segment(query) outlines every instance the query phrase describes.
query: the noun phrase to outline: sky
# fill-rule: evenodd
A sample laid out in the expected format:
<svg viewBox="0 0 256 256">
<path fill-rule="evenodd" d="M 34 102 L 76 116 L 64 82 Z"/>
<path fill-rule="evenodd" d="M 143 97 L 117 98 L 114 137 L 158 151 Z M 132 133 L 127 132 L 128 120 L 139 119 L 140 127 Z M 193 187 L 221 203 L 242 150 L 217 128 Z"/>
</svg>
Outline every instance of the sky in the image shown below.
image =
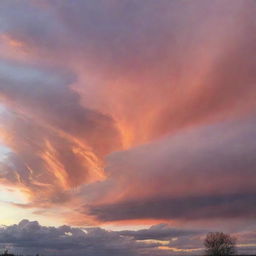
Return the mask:
<svg viewBox="0 0 256 256">
<path fill-rule="evenodd" d="M 76 254 L 86 256 L 148 256 L 203 255 L 203 239 L 209 231 L 223 231 L 237 238 L 238 253 L 251 254 L 256 253 L 256 110 L 256 21 L 255 16 L 256 2 L 252 0 L 139 0 L 22 0 L 1 0 L 0 6 L 0 248 L 7 248 L 17 253 L 40 253 L 51 256 Z"/>
</svg>

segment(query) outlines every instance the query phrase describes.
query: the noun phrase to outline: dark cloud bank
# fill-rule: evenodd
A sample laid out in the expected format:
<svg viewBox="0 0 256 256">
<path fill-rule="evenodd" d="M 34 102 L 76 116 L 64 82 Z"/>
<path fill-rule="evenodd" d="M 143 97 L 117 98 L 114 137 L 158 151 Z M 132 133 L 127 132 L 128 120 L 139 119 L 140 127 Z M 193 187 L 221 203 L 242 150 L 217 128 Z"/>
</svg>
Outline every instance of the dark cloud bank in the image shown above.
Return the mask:
<svg viewBox="0 0 256 256">
<path fill-rule="evenodd" d="M 147 229 L 143 229 L 135 231 L 128 230 L 118 231 L 108 231 L 101 228 L 74 228 L 66 225 L 58 227 L 49 227 L 40 225 L 37 221 L 22 220 L 19 224 L 15 225 L 0 227 L 0 248 L 7 248 L 16 253 L 32 254 L 40 253 L 40 255 L 56 256 L 60 255 L 67 256 L 73 255 L 82 256 L 149 256 L 182 255 L 186 254 L 195 255 L 201 255 L 203 252 L 202 248 L 203 240 L 207 230 L 190 229 L 181 229 L 173 228 L 165 224 L 161 224 L 155 225 Z M 254 243 L 255 231 L 240 233 L 235 234 L 239 239 L 239 252 L 249 253 L 253 253 L 256 248 L 252 246 L 245 249 L 242 244 Z M 163 245 L 165 249 L 161 249 Z"/>
<path fill-rule="evenodd" d="M 90 210 L 90 214 L 97 216 L 100 220 L 107 221 L 154 218 L 155 219 L 181 219 L 186 220 L 207 219 L 222 218 L 220 219 L 243 218 L 256 218 L 256 194 L 233 194 L 235 195 L 209 196 L 205 196 L 191 197 L 187 196 L 183 198 L 163 198 L 159 197 L 150 199 L 146 199 L 138 201 L 130 201 L 113 204 L 97 206 L 92 206 Z"/>
<path fill-rule="evenodd" d="M 0 228 L 0 243 L 1 247 L 9 248 L 13 251 L 26 254 L 27 253 L 39 253 L 45 255 L 60 255 L 68 256 L 72 255 L 85 256 L 118 256 L 122 255 L 127 256 L 146 255 L 148 256 L 155 252 L 160 255 L 162 255 L 160 250 L 157 247 L 161 245 L 157 241 L 150 243 L 137 242 L 136 240 L 156 239 L 161 240 L 163 239 L 167 241 L 174 237 L 184 239 L 185 236 L 188 240 L 195 235 L 200 233 L 200 231 L 180 230 L 172 229 L 165 225 L 157 225 L 145 230 L 133 231 L 109 231 L 99 228 L 87 228 L 83 229 L 79 228 L 73 228 L 68 226 L 54 227 L 49 227 L 41 226 L 38 222 L 34 221 L 23 220 L 19 224 Z"/>
</svg>

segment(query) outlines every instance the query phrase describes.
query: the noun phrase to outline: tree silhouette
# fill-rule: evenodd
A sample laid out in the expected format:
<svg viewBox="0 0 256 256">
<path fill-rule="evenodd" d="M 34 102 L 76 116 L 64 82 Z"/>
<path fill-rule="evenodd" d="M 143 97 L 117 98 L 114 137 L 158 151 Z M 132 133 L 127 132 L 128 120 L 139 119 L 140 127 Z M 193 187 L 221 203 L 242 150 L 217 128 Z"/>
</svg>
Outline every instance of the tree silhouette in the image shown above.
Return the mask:
<svg viewBox="0 0 256 256">
<path fill-rule="evenodd" d="M 212 232 L 208 233 L 205 239 L 204 244 L 206 248 L 206 254 L 210 256 L 227 256 L 234 255 L 236 250 L 235 249 L 235 238 L 229 235 L 230 234 L 225 234 L 222 232 Z"/>
</svg>

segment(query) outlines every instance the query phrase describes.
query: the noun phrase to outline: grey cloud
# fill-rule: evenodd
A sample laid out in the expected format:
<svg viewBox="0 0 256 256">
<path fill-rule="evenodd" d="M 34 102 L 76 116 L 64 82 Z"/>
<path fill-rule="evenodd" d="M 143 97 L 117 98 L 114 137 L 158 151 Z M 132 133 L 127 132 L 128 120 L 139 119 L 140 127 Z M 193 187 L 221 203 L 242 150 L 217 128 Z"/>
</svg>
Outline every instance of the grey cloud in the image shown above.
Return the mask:
<svg viewBox="0 0 256 256">
<path fill-rule="evenodd" d="M 144 199 L 118 203 L 95 206 L 91 206 L 89 213 L 104 221 L 126 220 L 137 219 L 179 219 L 183 220 L 210 219 L 217 219 L 246 218 L 256 218 L 256 194 L 235 194 L 233 195 L 209 195 L 194 197 L 187 196 L 183 198 L 175 197 L 177 198 L 163 198 L 159 197 L 152 199 Z"/>
<path fill-rule="evenodd" d="M 101 228 L 73 228 L 69 226 L 51 227 L 42 226 L 36 221 L 22 220 L 19 224 L 15 225 L 0 227 L 0 245 L 9 248 L 18 253 L 27 253 L 32 254 L 38 253 L 52 256 L 61 254 L 65 256 L 69 255 L 104 256 L 108 256 L 106 255 L 117 256 L 123 255 L 128 256 L 151 256 L 153 252 L 155 255 L 165 255 L 165 252 L 158 249 L 159 243 L 155 242 L 150 244 L 136 241 L 136 236 L 132 237 L 124 231 L 125 232 L 111 231 L 107 231 Z M 158 232 L 161 230 L 165 229 L 164 226 L 154 226 L 149 229 L 149 233 Z M 159 233 L 158 239 L 162 238 L 162 234 Z M 168 232 L 173 234 L 170 228 Z M 187 234 L 192 234 L 190 230 Z M 138 231 L 139 233 L 147 231 Z M 179 233 L 177 229 L 175 232 Z M 180 234 L 185 231 L 183 230 Z"/>
<path fill-rule="evenodd" d="M 195 124 L 199 121 L 205 121 L 220 113 L 240 114 L 246 107 L 252 114 L 255 104 L 255 42 L 254 1 L 223 1 L 199 1 L 195 4 L 187 1 L 114 1 L 39 1 L 38 5 L 29 1 L 7 1 L 1 2 L 1 31 L 12 38 L 24 42 L 26 51 L 39 57 L 36 61 L 40 63 L 70 65 L 81 59 L 83 73 L 89 65 L 99 76 L 122 77 L 130 82 L 129 86 L 135 85 L 138 95 L 128 107 L 131 119 L 138 113 L 143 114 L 138 110 L 149 102 L 150 110 L 155 106 L 152 102 L 161 102 L 161 110 L 150 129 L 160 131 L 161 135 L 186 124 Z M 190 205 L 182 196 L 187 193 L 195 195 L 192 199 L 196 206 L 206 205 L 207 198 L 196 196 L 201 193 L 206 194 L 211 202 L 222 201 L 222 195 L 214 195 L 218 192 L 235 203 L 245 198 L 244 204 L 254 202 L 251 197 L 255 192 L 255 121 L 242 120 L 241 122 L 216 125 L 206 127 L 176 136 L 168 136 L 157 142 L 123 152 L 114 153 L 107 158 L 109 179 L 105 182 L 94 184 L 84 190 L 86 197 L 92 201 L 113 194 L 117 196 L 125 187 L 129 198 L 140 195 L 142 199 L 127 202 L 125 198 L 118 203 L 107 206 L 91 206 L 91 213 L 107 219 L 121 218 L 126 217 L 122 209 L 118 209 L 118 205 L 126 209 L 126 203 L 132 207 L 136 206 L 138 210 L 129 207 L 127 215 L 132 211 L 138 216 L 142 216 L 140 204 L 144 199 L 148 209 L 155 204 L 152 193 L 156 192 L 160 201 L 158 206 L 162 208 L 169 199 L 174 206 L 178 203 L 174 197 L 180 197 L 183 203 Z M 87 173 L 87 169 L 82 169 L 72 151 L 73 144 L 54 131 L 50 131 L 35 120 L 44 122 L 48 125 L 72 135 L 80 137 L 90 145 L 97 154 L 105 155 L 119 148 L 119 138 L 112 118 L 99 112 L 79 105 L 81 98 L 70 88 L 76 77 L 68 72 L 61 72 L 55 68 L 50 71 L 42 67 L 34 67 L 2 62 L 1 67 L 1 97 L 9 106 L 19 110 L 25 109 L 26 115 L 11 114 L 12 117 L 1 120 L 5 126 L 8 122 L 14 140 L 22 142 L 16 149 L 18 154 L 9 154 L 9 165 L 4 164 L 4 177 L 10 182 L 21 182 L 29 186 L 49 185 L 46 181 L 54 175 L 46 171 L 40 176 L 45 167 L 43 161 L 38 157 L 31 159 L 31 151 L 36 155 L 42 151 L 41 138 L 49 139 L 57 152 L 56 155 L 66 167 L 70 176 L 69 182 L 73 185 L 83 180 Z M 27 165 L 34 167 L 38 183 L 33 185 Z M 68 197 L 65 193 L 56 196 L 55 201 Z M 168 214 L 174 217 L 178 215 L 169 209 Z M 202 65 L 209 68 L 201 75 Z M 248 214 L 242 208 L 237 214 Z M 110 215 L 113 209 L 117 210 L 116 214 Z M 158 217 L 160 213 L 153 212 L 154 216 Z M 166 198 L 162 198 L 166 194 L 171 194 Z M 122 84 L 122 80 L 115 89 Z M 98 101 L 105 101 L 99 97 Z"/>
<path fill-rule="evenodd" d="M 126 236 L 130 236 L 137 240 L 145 240 L 149 239 L 162 240 L 169 240 L 172 238 L 182 237 L 185 236 L 189 236 L 202 233 L 202 231 L 189 230 L 185 230 L 172 228 L 165 224 L 158 224 L 146 229 L 135 231 L 126 230 L 118 232 L 122 235 Z"/>
<path fill-rule="evenodd" d="M 17 225 L 0 228 L 0 244 L 7 247 L 11 245 L 17 253 L 38 253 L 48 255 L 81 255 L 96 256 L 117 255 L 115 256 L 124 255 L 129 256 L 136 255 L 140 255 L 136 253 L 136 243 L 130 239 L 121 236 L 114 232 L 110 232 L 99 228 L 92 228 L 85 231 L 78 228 L 72 228 L 68 226 L 62 226 L 57 228 L 53 227 L 45 227 L 38 224 L 38 222 L 31 222 L 24 220 Z"/>
<path fill-rule="evenodd" d="M 36 221 L 23 220 L 18 224 L 7 226 L 0 226 L 0 246 L 3 248 L 8 248 L 15 253 L 47 255 L 51 256 L 62 255 L 67 256 L 71 255 L 86 256 L 118 256 L 122 255 L 129 256 L 150 256 L 155 255 L 159 256 L 174 255 L 187 255 L 186 249 L 196 249 L 196 251 L 190 251 L 189 254 L 196 255 L 203 253 L 202 249 L 203 239 L 206 233 L 198 230 L 174 229 L 164 224 L 152 226 L 148 229 L 133 231 L 108 231 L 98 227 L 86 228 L 76 228 L 68 226 L 53 227 L 43 226 Z M 239 244 L 239 252 L 249 253 L 253 251 L 254 247 L 246 248 Z M 164 244 L 166 248 L 170 247 L 170 250 L 162 250 L 158 247 L 161 246 L 160 240 L 166 241 L 170 240 L 168 244 Z M 251 241 L 243 239 L 240 244 L 245 244 Z M 145 239 L 152 239 L 152 242 L 142 241 Z M 175 235 L 176 240 L 170 239 Z M 180 249 L 180 251 L 175 251 L 175 249 Z"/>
</svg>

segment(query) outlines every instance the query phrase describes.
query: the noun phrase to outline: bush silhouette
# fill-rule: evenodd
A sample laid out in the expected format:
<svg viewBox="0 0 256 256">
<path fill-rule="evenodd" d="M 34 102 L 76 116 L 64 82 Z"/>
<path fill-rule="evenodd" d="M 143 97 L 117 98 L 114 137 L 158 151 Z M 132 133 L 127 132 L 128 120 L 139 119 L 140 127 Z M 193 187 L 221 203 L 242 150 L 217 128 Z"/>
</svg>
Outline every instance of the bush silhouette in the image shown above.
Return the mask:
<svg viewBox="0 0 256 256">
<path fill-rule="evenodd" d="M 206 254 L 209 256 L 227 256 L 234 255 L 236 250 L 235 249 L 235 238 L 231 237 L 229 234 L 225 234 L 222 232 L 212 232 L 208 233 L 205 239 L 204 244 L 206 248 Z"/>
</svg>

